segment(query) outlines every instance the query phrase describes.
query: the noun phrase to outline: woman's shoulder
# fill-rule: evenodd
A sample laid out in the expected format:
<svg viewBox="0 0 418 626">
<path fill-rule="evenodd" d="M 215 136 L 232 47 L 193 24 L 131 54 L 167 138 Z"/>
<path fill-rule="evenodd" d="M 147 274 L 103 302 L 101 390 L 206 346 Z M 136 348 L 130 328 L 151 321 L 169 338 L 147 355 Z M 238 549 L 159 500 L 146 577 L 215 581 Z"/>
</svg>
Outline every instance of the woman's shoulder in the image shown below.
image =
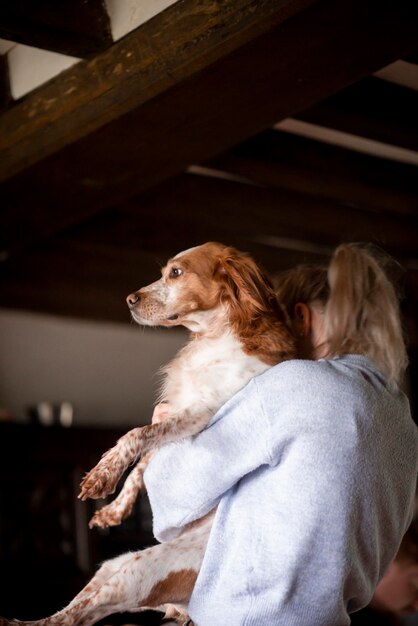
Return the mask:
<svg viewBox="0 0 418 626">
<path fill-rule="evenodd" d="M 323 401 L 323 397 L 338 396 L 343 384 L 347 390 L 347 378 L 343 381 L 331 361 L 322 360 L 318 361 L 310 360 L 295 359 L 286 361 L 271 368 L 255 379 L 255 387 L 263 400 L 269 397 L 279 399 L 282 409 L 287 406 L 289 410 L 297 410 L 303 405 L 305 410 L 314 402 Z"/>
<path fill-rule="evenodd" d="M 374 373 L 370 362 L 366 357 L 358 356 L 349 355 L 328 359 L 311 360 L 299 359 L 294 359 L 285 361 L 273 367 L 258 377 L 258 381 L 264 381 L 275 380 L 276 382 L 281 381 L 286 384 L 290 382 L 299 382 L 302 386 L 307 381 L 311 382 L 316 381 L 326 381 L 330 384 L 334 381 L 347 383 L 347 379 L 354 379 L 361 375 L 361 371 L 368 368 Z"/>
<path fill-rule="evenodd" d="M 371 359 L 363 355 L 357 354 L 350 354 L 337 356 L 330 358 L 322 358 L 317 360 L 297 359 L 293 359 L 285 361 L 273 367 L 264 374 L 264 376 L 279 376 L 283 377 L 290 376 L 327 377 L 339 379 L 342 377 L 346 378 L 369 380 L 373 378 L 384 383 L 386 382 L 385 376 L 380 371 Z"/>
<path fill-rule="evenodd" d="M 327 397 L 345 398 L 352 397 L 361 403 L 381 401 L 388 401 L 403 404 L 402 393 L 390 385 L 384 376 L 369 358 L 361 355 L 344 355 L 330 359 L 308 360 L 297 359 L 286 361 L 273 367 L 257 378 L 257 387 L 264 392 L 273 391 L 278 393 L 283 392 L 288 396 L 313 398 L 322 393 Z"/>
</svg>

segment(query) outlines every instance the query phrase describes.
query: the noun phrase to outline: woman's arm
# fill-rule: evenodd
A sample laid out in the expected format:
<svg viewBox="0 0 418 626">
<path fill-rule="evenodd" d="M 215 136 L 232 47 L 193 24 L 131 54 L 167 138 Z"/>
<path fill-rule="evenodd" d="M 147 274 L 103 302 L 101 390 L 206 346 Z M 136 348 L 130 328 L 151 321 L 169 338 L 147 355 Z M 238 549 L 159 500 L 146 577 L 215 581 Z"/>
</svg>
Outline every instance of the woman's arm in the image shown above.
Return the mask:
<svg viewBox="0 0 418 626">
<path fill-rule="evenodd" d="M 219 501 L 223 494 L 227 491 L 244 476 L 261 465 L 270 463 L 270 428 L 262 408 L 255 383 L 251 381 L 246 387 L 237 394 L 220 409 L 207 429 L 193 438 L 169 445 L 159 450 L 149 465 L 144 477 L 153 512 L 154 526 L 154 534 L 159 540 L 167 541 L 177 536 L 184 525 L 201 517 L 210 511 Z"/>
</svg>

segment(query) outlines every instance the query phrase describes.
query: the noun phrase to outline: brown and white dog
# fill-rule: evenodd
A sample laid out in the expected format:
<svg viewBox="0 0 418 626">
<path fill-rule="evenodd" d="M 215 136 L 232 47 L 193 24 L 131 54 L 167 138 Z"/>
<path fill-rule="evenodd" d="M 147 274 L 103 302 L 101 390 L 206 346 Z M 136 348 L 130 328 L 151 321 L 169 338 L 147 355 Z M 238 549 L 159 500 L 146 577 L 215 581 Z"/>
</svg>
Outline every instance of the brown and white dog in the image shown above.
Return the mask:
<svg viewBox="0 0 418 626">
<path fill-rule="evenodd" d="M 170 260 L 163 269 L 161 279 L 127 297 L 133 319 L 141 325 L 170 326 L 183 325 L 191 331 L 191 340 L 164 369 L 164 378 L 160 401 L 168 403 L 164 421 L 131 430 L 118 441 L 86 476 L 81 485 L 80 498 L 101 498 L 113 493 L 120 478 L 129 465 L 141 458 L 129 475 L 119 496 L 111 503 L 97 512 L 89 525 L 106 526 L 118 524 L 130 513 L 134 501 L 142 485 L 142 475 L 148 454 L 164 444 L 197 434 L 203 429 L 217 410 L 252 378 L 275 364 L 295 356 L 294 342 L 270 283 L 250 257 L 230 247 L 211 242 L 182 252 Z M 104 617 L 117 612 L 137 612 L 149 607 L 162 609 L 183 624 L 188 623 L 187 606 L 203 557 L 211 524 L 212 513 L 185 529 L 178 539 L 135 553 L 129 553 L 105 562 L 87 585 L 66 608 L 51 617 L 33 622 L 12 622 L 0 618 L 0 626 L 21 623 L 36 626 L 89 626 Z"/>
</svg>

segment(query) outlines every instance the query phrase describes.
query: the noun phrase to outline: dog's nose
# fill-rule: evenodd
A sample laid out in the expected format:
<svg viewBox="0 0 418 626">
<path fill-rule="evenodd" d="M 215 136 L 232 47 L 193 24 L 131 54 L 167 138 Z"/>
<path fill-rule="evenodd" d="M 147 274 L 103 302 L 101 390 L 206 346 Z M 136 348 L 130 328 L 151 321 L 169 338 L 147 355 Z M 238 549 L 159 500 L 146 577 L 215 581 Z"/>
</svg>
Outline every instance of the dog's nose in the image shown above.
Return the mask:
<svg viewBox="0 0 418 626">
<path fill-rule="evenodd" d="M 140 299 L 139 295 L 137 293 L 133 293 L 127 296 L 127 303 L 130 308 L 134 307 L 138 302 Z"/>
</svg>

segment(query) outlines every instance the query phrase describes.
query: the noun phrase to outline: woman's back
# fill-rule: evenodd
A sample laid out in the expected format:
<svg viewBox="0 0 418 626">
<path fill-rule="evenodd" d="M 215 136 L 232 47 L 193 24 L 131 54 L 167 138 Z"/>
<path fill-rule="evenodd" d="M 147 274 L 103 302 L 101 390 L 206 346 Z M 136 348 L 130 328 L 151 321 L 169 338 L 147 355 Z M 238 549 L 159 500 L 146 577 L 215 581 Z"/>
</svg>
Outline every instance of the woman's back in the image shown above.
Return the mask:
<svg viewBox="0 0 418 626">
<path fill-rule="evenodd" d="M 198 623 L 258 624 L 341 626 L 350 622 L 347 613 L 368 603 L 375 585 L 397 550 L 400 537 L 410 521 L 410 495 L 418 469 L 416 460 L 417 436 L 405 396 L 390 384 L 367 357 L 350 355 L 331 360 L 285 362 L 258 377 L 221 409 L 209 428 L 192 441 L 184 442 L 175 457 L 169 447 L 160 451 L 153 469 L 166 486 L 164 497 L 164 514 L 150 492 L 155 516 L 154 530 L 161 539 L 168 539 L 176 533 L 175 526 L 190 521 L 184 514 L 184 510 L 209 510 L 215 504 L 216 496 L 223 494 L 215 518 L 206 556 L 190 603 L 190 612 Z M 199 494 L 198 501 L 184 502 L 187 492 Z M 176 510 L 181 511 L 181 519 L 172 514 Z"/>
</svg>

